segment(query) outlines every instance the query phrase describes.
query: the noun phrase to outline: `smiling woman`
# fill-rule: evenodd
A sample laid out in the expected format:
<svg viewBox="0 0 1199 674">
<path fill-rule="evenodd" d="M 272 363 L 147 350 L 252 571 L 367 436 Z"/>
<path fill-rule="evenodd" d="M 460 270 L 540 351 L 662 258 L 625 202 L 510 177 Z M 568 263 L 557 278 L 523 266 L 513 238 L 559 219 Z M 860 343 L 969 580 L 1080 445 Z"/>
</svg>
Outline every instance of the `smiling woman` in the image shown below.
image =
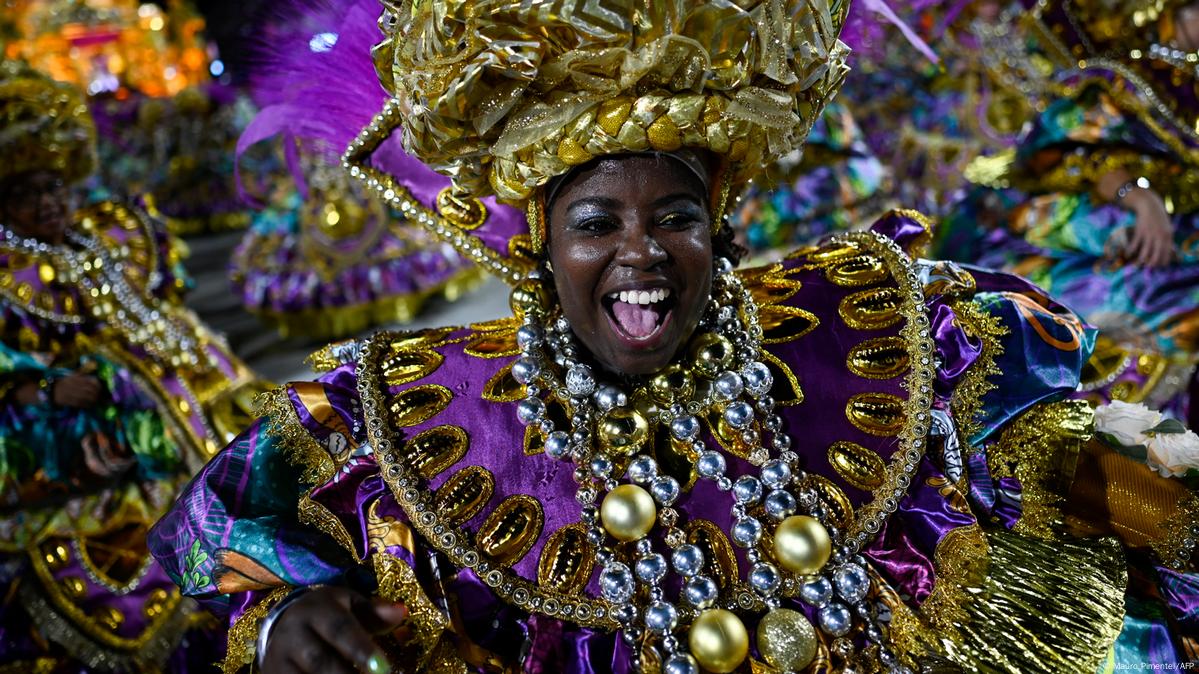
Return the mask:
<svg viewBox="0 0 1199 674">
<path fill-rule="evenodd" d="M 712 278 L 712 230 L 707 176 L 671 153 L 603 158 L 569 173 L 551 197 L 548 222 L 548 258 L 563 312 L 589 353 L 609 372 L 636 375 L 652 374 L 668 364 L 695 329 L 709 300 Z"/>
<path fill-rule="evenodd" d="M 1148 474 L 1148 467 L 1089 448 L 1091 408 L 1061 397 L 1075 389 L 1095 336 L 1074 315 L 1019 278 L 917 259 L 929 232 L 919 214 L 894 211 L 868 231 L 840 236 L 762 268 L 737 270 L 724 223 L 726 207 L 764 165 L 798 148 L 844 73 L 845 50 L 835 37 L 845 6 L 818 2 L 647 3 L 463 2 L 398 3 L 379 23 L 388 33 L 372 53 L 393 98 L 350 147 L 344 162 L 369 189 L 513 285 L 511 318 L 463 327 L 383 334 L 319 351 L 320 381 L 289 384 L 267 401 L 267 415 L 209 463 L 151 535 L 151 547 L 187 593 L 233 615 L 228 671 L 254 662 L 270 673 L 399 669 L 420 672 L 697 672 L 909 671 L 926 666 L 967 671 L 1074 671 L 1097 667 L 1121 632 L 1126 571 L 1118 544 L 1064 535 L 1052 524 L 1070 516 L 1075 531 L 1118 534 L 1177 568 L 1185 565 L 1199 504 L 1180 483 Z M 380 169 L 375 151 L 398 130 L 408 151 L 452 179 L 452 188 L 431 195 Z M 500 221 L 481 199 L 493 196 L 527 208 L 528 224 Z M 1122 507 L 1103 490 L 1137 494 L 1135 507 Z M 1191 578 L 1162 567 L 1162 578 Z M 1145 660 L 1178 656 L 1158 649 Z"/>
</svg>

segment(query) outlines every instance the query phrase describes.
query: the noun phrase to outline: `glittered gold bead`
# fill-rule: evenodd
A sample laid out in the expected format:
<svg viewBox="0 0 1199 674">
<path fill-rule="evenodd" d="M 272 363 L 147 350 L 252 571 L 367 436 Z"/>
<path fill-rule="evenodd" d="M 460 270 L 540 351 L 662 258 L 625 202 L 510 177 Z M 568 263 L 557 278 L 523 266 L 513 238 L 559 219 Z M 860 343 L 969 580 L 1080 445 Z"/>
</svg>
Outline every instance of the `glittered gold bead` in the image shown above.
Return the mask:
<svg viewBox="0 0 1199 674">
<path fill-rule="evenodd" d="M 817 638 L 814 628 L 804 615 L 796 611 L 788 609 L 774 609 L 764 616 L 757 628 L 757 647 L 763 658 L 774 668 L 784 671 L 798 671 L 804 669 L 814 658 L 817 652 Z"/>
<path fill-rule="evenodd" d="M 713 379 L 729 368 L 733 361 L 734 354 L 731 342 L 721 335 L 714 333 L 705 333 L 696 338 L 692 346 L 691 352 L 694 372 L 708 379 Z"/>
<path fill-rule="evenodd" d="M 593 159 L 594 155 L 587 151 L 582 145 L 572 138 L 566 137 L 559 142 L 557 153 L 558 157 L 565 163 L 572 166 L 583 164 Z"/>
<path fill-rule="evenodd" d="M 651 147 L 656 150 L 669 152 L 679 149 L 682 145 L 682 134 L 677 125 L 666 115 L 661 115 L 647 128 L 647 134 Z"/>
<path fill-rule="evenodd" d="M 623 124 L 628 118 L 632 108 L 631 100 L 626 97 L 620 97 L 604 101 L 601 105 L 597 114 L 597 124 L 603 132 L 610 136 L 617 136 Z"/>
<path fill-rule="evenodd" d="M 726 674 L 735 670 L 745 659 L 748 653 L 749 641 L 747 630 L 741 620 L 732 612 L 722 609 L 709 609 L 700 614 L 691 627 L 688 634 L 690 651 L 703 669 L 718 674 Z"/>
<path fill-rule="evenodd" d="M 815 518 L 803 514 L 786 518 L 777 526 L 774 537 L 774 552 L 781 566 L 793 573 L 804 575 L 818 573 L 827 562 L 831 554 L 831 540 L 825 527 Z"/>
<path fill-rule="evenodd" d="M 652 528 L 657 516 L 656 508 L 653 499 L 647 491 L 639 486 L 630 484 L 623 484 L 609 492 L 601 504 L 600 517 L 604 529 L 615 538 L 625 542 L 638 540 L 646 535 Z"/>
<path fill-rule="evenodd" d="M 542 283 L 534 279 L 525 279 L 516 285 L 510 293 L 510 306 L 519 319 L 530 314 L 537 315 L 544 315 L 550 304 L 549 293 Z"/>
<path fill-rule="evenodd" d="M 655 401 L 663 405 L 670 405 L 676 401 L 683 402 L 690 400 L 693 396 L 695 388 L 694 379 L 689 371 L 677 365 L 670 365 L 662 370 L 650 380 L 650 386 L 651 394 Z"/>
<path fill-rule="evenodd" d="M 645 417 L 635 409 L 619 408 L 609 413 L 599 425 L 599 439 L 602 448 L 611 453 L 620 454 L 629 454 L 637 450 L 646 440 L 648 436 L 648 424 Z"/>
</svg>

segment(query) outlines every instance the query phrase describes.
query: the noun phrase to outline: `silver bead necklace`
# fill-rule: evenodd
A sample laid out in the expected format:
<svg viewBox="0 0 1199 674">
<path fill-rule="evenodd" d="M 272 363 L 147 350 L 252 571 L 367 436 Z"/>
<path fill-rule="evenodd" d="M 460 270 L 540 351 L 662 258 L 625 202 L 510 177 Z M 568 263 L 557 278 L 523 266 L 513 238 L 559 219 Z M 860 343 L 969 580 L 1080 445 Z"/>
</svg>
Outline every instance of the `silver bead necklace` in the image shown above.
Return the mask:
<svg viewBox="0 0 1199 674">
<path fill-rule="evenodd" d="M 671 364 L 658 375 L 679 386 L 674 395 L 662 385 L 653 388 L 661 405 L 654 420 L 667 427 L 673 441 L 689 447 L 699 476 L 732 496 L 730 541 L 744 550 L 751 569 L 742 583 L 750 588 L 743 595 L 722 600 L 717 582 L 705 571 L 705 552 L 686 540 L 673 507 L 683 490 L 677 479 L 663 473 L 651 453 L 614 456 L 623 452 L 636 452 L 642 441 L 622 444 L 622 435 L 607 429 L 611 420 L 622 430 L 646 425 L 627 422 L 638 414 L 621 388 L 598 381 L 591 367 L 582 362 L 568 321 L 560 316 L 543 327 L 536 311 L 526 312 L 516 338 L 523 354 L 512 365 L 513 376 L 525 386 L 526 397 L 518 404 L 517 419 L 542 431 L 548 457 L 573 462 L 581 522 L 596 550 L 601 595 L 611 603 L 624 640 L 634 652 L 630 665 L 639 672 L 642 658 L 649 651 L 667 674 L 697 674 L 701 668 L 729 672 L 745 659 L 749 632 L 730 609 L 764 606 L 767 612 L 758 627 L 757 649 L 771 665 L 786 673 L 803 669 L 815 654 L 816 636 L 804 614 L 781 607 L 784 597 L 797 597 L 815 610 L 820 628 L 834 640 L 834 651 L 848 662 L 856 653 L 849 634 L 855 626 L 878 647 L 878 659 L 887 672 L 908 673 L 891 652 L 876 609 L 866 599 L 871 583 L 865 558 L 851 553 L 814 490 L 803 486 L 807 477 L 770 395 L 774 376 L 761 358 L 762 330 L 755 301 L 732 271 L 732 263 L 720 257 L 716 263 L 713 297 L 698 330 L 718 335 L 707 340 L 722 357 L 709 359 L 698 374 Z M 759 472 L 730 479 L 725 454 L 704 444 L 700 417 L 707 412 L 717 413 L 750 449 L 746 458 Z M 696 637 L 708 623 L 737 636 L 727 653 Z M 543 392 L 570 405 L 569 430 L 559 429 L 549 416 Z M 673 570 L 682 589 L 677 600 L 668 599 L 662 586 Z M 666 550 L 658 550 L 648 535 L 656 522 L 665 528 Z M 777 566 L 758 548 L 771 539 Z M 796 551 L 820 546 L 822 535 L 825 553 L 795 555 Z M 622 558 L 614 545 L 628 543 L 633 556 Z M 779 547 L 782 540 L 800 543 L 799 547 Z M 542 283 L 536 271 L 526 283 Z M 615 471 L 618 464 L 628 465 L 621 476 Z M 723 306 L 719 297 L 733 298 Z M 690 630 L 679 629 L 690 619 Z"/>
</svg>

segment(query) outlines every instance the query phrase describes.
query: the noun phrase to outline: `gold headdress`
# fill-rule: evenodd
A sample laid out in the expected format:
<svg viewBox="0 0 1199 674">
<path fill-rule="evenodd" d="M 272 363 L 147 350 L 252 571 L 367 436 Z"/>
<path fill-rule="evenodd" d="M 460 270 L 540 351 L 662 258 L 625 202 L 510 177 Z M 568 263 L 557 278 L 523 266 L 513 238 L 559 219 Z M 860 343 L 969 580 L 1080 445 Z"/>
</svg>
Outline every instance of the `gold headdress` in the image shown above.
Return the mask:
<svg viewBox="0 0 1199 674">
<path fill-rule="evenodd" d="M 73 182 L 89 176 L 95 165 L 95 126 L 78 88 L 55 81 L 17 60 L 0 60 L 0 158 L 0 181 L 31 171 L 44 170 L 58 172 L 67 180 Z"/>
<path fill-rule="evenodd" d="M 393 129 L 402 128 L 404 150 L 452 180 L 452 189 L 441 195 L 430 228 L 491 270 L 514 279 L 525 263 L 480 236 L 483 209 L 476 199 L 494 195 L 504 203 L 529 204 L 536 219 L 536 194 L 549 180 L 595 157 L 617 153 L 688 148 L 708 150 L 724 159 L 722 185 L 736 190 L 770 163 L 802 146 L 810 128 L 845 77 L 848 48 L 837 39 L 849 3 L 838 0 L 747 0 L 642 2 L 599 0 L 584 3 L 543 0 L 428 0 L 385 2 L 387 9 L 380 23 L 387 37 L 373 52 L 381 81 L 395 99 L 348 151 L 348 164 L 382 192 L 395 189 L 396 183 L 367 165 L 367 158 Z M 531 249 L 540 251 L 540 233 L 535 225 Z"/>
</svg>

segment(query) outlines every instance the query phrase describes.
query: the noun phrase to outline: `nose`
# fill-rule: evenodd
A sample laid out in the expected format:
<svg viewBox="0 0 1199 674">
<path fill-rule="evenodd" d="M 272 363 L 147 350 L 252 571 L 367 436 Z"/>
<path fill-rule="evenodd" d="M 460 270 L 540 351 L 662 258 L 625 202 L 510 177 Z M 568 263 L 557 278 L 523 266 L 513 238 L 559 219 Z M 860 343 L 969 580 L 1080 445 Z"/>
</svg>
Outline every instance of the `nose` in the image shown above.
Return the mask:
<svg viewBox="0 0 1199 674">
<path fill-rule="evenodd" d="M 625 266 L 645 270 L 651 269 L 667 260 L 669 256 L 665 250 L 656 239 L 650 225 L 639 223 L 625 228 L 616 257 L 616 261 Z"/>
</svg>

